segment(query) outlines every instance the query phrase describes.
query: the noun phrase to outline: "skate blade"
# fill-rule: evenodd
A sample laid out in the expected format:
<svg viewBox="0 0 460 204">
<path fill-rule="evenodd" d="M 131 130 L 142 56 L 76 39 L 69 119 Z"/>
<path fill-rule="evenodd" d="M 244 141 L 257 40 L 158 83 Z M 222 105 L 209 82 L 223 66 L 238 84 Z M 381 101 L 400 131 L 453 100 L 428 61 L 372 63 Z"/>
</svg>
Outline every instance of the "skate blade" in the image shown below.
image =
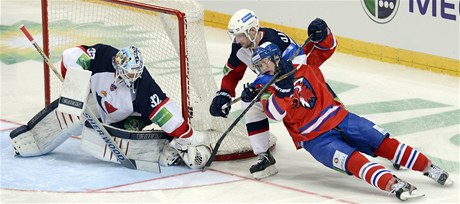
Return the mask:
<svg viewBox="0 0 460 204">
<path fill-rule="evenodd" d="M 258 172 L 254 172 L 253 175 L 256 180 L 258 180 L 266 178 L 277 174 L 278 172 L 277 167 L 276 169 L 275 165 L 272 165 L 263 170 Z"/>
<path fill-rule="evenodd" d="M 400 198 L 401 200 L 406 201 L 404 200 L 419 198 L 425 196 L 425 194 L 420 192 L 417 190 L 413 190 L 412 192 L 408 192 L 408 191 L 401 193 Z"/>
</svg>

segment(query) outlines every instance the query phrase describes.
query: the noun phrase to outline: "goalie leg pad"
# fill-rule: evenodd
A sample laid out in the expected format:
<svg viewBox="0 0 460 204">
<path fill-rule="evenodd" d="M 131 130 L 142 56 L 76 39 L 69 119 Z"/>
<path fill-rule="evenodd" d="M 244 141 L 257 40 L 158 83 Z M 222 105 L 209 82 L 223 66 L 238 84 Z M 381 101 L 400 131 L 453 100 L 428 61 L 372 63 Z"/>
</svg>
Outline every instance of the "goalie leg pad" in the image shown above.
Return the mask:
<svg viewBox="0 0 460 204">
<path fill-rule="evenodd" d="M 56 110 L 58 101 L 56 100 L 37 114 L 25 125 L 21 126 L 10 133 L 10 137 L 17 156 L 27 157 L 43 155 L 51 152 L 71 136 L 74 135 L 80 135 L 82 127 L 82 125 L 78 117 L 60 112 Z"/>
<path fill-rule="evenodd" d="M 161 151 L 169 142 L 169 140 L 164 138 L 156 132 L 144 131 L 129 131 L 105 125 L 104 126 L 110 134 L 111 133 L 112 137 L 119 147 L 122 152 L 130 159 L 154 162 L 158 163 Z M 83 128 L 82 139 L 80 146 L 84 151 L 101 160 L 118 163 L 117 157 L 112 153 L 110 149 L 94 129 L 85 125 Z M 126 137 L 126 135 L 131 135 L 137 137 Z M 143 139 L 135 139 L 137 138 L 145 138 Z"/>
</svg>

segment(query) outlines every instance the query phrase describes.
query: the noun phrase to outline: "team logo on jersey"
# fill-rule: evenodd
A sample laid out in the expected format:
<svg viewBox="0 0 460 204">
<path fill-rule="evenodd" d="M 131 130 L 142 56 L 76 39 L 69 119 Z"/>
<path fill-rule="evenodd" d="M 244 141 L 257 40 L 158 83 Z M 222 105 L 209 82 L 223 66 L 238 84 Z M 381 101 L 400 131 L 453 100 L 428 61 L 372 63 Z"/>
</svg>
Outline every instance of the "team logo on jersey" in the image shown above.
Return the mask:
<svg viewBox="0 0 460 204">
<path fill-rule="evenodd" d="M 113 106 L 112 104 L 107 101 L 106 97 L 109 96 L 106 91 L 105 92 L 104 90 L 99 93 L 96 93 L 96 99 L 100 107 L 107 113 L 112 113 L 118 110 L 118 109 Z"/>
<path fill-rule="evenodd" d="M 313 108 L 316 102 L 317 98 L 315 93 L 310 83 L 303 77 L 301 77 L 294 82 L 294 91 L 292 96 L 291 97 L 293 100 L 292 104 L 293 108 L 297 108 L 302 107 L 309 109 Z"/>
<path fill-rule="evenodd" d="M 378 23 L 382 24 L 387 23 L 392 20 L 395 16 L 399 7 L 400 1 L 401 0 L 361 0 L 361 3 L 366 13 L 369 17 L 369 18 Z"/>
</svg>

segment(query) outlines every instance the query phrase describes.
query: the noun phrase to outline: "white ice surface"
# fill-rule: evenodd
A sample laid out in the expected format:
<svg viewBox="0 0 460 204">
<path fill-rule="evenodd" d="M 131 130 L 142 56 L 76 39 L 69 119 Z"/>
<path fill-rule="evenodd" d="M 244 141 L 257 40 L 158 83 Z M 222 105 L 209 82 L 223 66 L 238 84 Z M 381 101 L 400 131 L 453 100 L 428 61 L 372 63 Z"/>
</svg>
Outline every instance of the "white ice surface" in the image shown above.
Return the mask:
<svg viewBox="0 0 460 204">
<path fill-rule="evenodd" d="M 163 174 L 156 174 L 126 169 L 116 164 L 98 161 L 80 150 L 78 139 L 70 139 L 52 153 L 43 157 L 29 158 L 15 158 L 8 137 L 8 132 L 19 124 L 24 124 L 43 107 L 43 95 L 42 64 L 35 61 L 27 61 L 10 65 L 1 63 L 0 130 L 1 163 L 0 196 L 0 203 L 29 203 L 33 202 L 74 203 L 135 203 L 139 202 L 162 203 L 170 202 L 195 203 L 400 203 L 397 199 L 352 176 L 347 176 L 326 168 L 312 158 L 307 152 L 302 150 L 296 151 L 282 123 L 271 123 L 271 130 L 279 139 L 274 152 L 280 174 L 261 181 L 253 180 L 248 170 L 255 158 L 234 161 L 214 162 L 210 170 L 203 172 L 190 170 L 184 167 L 163 168 Z M 447 105 L 440 108 L 369 114 L 363 115 L 377 123 L 387 123 L 460 109 L 460 95 L 459 78 L 337 53 L 322 67 L 326 79 L 357 86 L 338 95 L 346 105 L 351 105 L 416 98 Z M 459 178 L 459 145 L 451 142 L 452 138 L 459 138 L 459 122 L 453 125 L 411 133 L 398 135 L 397 139 L 413 146 L 430 156 L 443 159 L 453 166 L 451 174 L 456 183 L 448 188 L 439 186 L 419 173 L 406 170 L 395 171 L 396 175 L 411 182 L 427 195 L 410 203 L 460 203 Z M 23 1 L 1 0 L 1 25 L 10 25 L 22 20 L 40 21 L 39 3 L 35 1 Z M 210 62 L 216 73 L 220 71 L 230 53 L 230 43 L 225 30 L 206 28 L 207 45 L 210 55 Z M 390 162 L 380 159 L 372 159 L 391 169 Z M 249 81 L 255 77 L 248 72 L 242 81 Z M 222 75 L 215 75 L 215 79 L 218 83 Z M 420 123 L 415 125 L 423 128 L 425 124 Z M 231 111 L 238 111 L 238 106 Z M 241 82 L 237 92 L 241 90 Z"/>
</svg>

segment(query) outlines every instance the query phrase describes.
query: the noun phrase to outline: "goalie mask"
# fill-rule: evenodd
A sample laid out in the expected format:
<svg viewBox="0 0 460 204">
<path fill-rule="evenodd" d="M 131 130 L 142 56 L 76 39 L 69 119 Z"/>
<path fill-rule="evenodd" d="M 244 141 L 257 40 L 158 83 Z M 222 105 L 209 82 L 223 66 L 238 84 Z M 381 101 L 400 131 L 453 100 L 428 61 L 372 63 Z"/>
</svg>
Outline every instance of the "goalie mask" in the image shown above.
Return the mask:
<svg viewBox="0 0 460 204">
<path fill-rule="evenodd" d="M 252 59 L 251 59 L 253 64 L 256 69 L 257 74 L 264 74 L 265 70 L 262 70 L 262 63 L 266 64 L 270 61 L 274 62 L 276 66 L 276 62 L 280 59 L 281 53 L 281 52 L 278 46 L 270 42 L 265 42 L 255 49 L 252 55 Z"/>
<path fill-rule="evenodd" d="M 252 42 L 255 47 L 256 44 L 255 42 L 257 34 L 253 40 L 250 35 L 250 29 L 254 27 L 256 29 L 256 33 L 258 32 L 259 28 L 259 22 L 258 18 L 253 11 L 245 9 L 240 9 L 232 16 L 228 24 L 228 33 L 230 38 L 232 42 L 237 42 L 235 41 L 237 37 L 243 35 L 249 38 Z"/>
<path fill-rule="evenodd" d="M 123 80 L 127 87 L 132 88 L 134 83 L 137 79 L 141 77 L 144 67 L 142 58 L 141 53 L 136 46 L 126 47 L 121 49 L 113 58 L 112 64 L 116 71 L 118 76 Z"/>
</svg>

